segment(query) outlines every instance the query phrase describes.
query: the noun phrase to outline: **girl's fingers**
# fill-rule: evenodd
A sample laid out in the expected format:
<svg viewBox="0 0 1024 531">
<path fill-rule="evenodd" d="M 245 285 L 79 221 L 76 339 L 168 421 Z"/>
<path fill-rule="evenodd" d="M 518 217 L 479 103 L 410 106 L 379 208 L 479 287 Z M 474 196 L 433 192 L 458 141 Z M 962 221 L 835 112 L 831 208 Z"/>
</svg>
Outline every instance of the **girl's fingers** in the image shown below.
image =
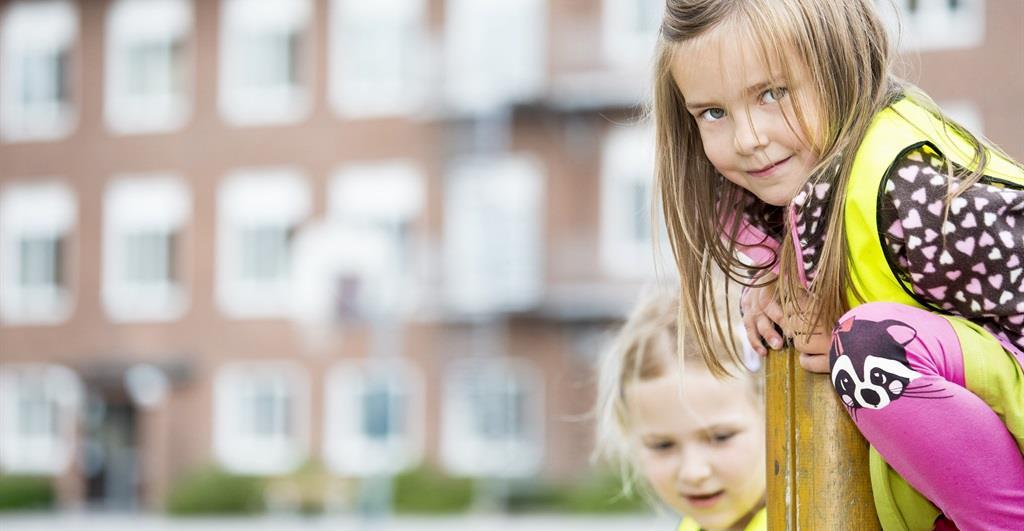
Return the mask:
<svg viewBox="0 0 1024 531">
<path fill-rule="evenodd" d="M 801 353 L 799 359 L 800 366 L 809 372 L 818 373 L 829 373 L 829 360 L 827 355 L 821 354 L 813 354 Z"/>
<path fill-rule="evenodd" d="M 772 302 L 764 306 L 763 312 L 768 318 L 777 323 L 784 323 L 784 313 L 781 306 L 777 302 Z"/>
<path fill-rule="evenodd" d="M 777 350 L 782 348 L 784 343 L 783 337 L 777 331 L 775 322 L 770 319 L 761 313 L 756 320 L 757 331 L 765 340 L 771 348 Z"/>
<path fill-rule="evenodd" d="M 748 314 L 743 317 L 743 325 L 746 332 L 747 338 L 750 345 L 760 356 L 767 356 L 767 350 L 762 343 L 762 339 L 757 330 L 755 322 L 755 316 Z"/>
</svg>

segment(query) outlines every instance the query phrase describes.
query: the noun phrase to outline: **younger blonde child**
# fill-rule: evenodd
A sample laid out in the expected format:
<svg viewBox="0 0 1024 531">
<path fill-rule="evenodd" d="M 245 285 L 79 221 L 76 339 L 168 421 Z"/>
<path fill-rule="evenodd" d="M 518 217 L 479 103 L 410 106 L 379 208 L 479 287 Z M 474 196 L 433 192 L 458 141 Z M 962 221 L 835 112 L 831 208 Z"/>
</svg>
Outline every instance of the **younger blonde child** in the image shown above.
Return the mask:
<svg viewBox="0 0 1024 531">
<path fill-rule="evenodd" d="M 739 367 L 731 371 L 737 375 L 720 379 L 711 374 L 699 355 L 688 356 L 681 368 L 677 354 L 678 296 L 659 292 L 641 299 L 601 362 L 598 404 L 598 455 L 619 465 L 627 493 L 635 486 L 683 517 L 678 531 L 715 530 L 765 530 L 765 425 L 761 374 Z M 684 351 L 697 352 L 692 346 Z"/>
</svg>

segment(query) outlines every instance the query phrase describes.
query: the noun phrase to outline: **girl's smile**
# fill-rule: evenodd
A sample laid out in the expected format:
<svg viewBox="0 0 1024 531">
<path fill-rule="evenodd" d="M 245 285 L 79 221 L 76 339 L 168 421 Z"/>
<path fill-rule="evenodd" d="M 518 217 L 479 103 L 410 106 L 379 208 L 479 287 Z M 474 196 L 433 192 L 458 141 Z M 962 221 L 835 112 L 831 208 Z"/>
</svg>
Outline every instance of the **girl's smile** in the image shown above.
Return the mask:
<svg viewBox="0 0 1024 531">
<path fill-rule="evenodd" d="M 786 157 L 779 161 L 757 170 L 753 170 L 747 173 L 758 178 L 770 176 L 780 170 L 782 166 L 792 159 L 792 155 L 787 157 Z"/>
</svg>

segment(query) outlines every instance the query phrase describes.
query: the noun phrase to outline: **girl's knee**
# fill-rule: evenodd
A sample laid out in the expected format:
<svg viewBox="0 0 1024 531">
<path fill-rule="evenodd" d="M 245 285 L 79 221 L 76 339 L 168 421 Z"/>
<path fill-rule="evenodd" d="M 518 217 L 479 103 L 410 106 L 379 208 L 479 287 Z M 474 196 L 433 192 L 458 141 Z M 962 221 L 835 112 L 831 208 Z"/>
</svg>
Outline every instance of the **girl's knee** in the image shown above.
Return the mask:
<svg viewBox="0 0 1024 531">
<path fill-rule="evenodd" d="M 846 313 L 833 332 L 829 356 L 831 381 L 836 392 L 848 408 L 882 409 L 901 396 L 911 382 L 922 375 L 912 367 L 908 356 L 908 346 L 918 338 L 917 328 L 899 317 L 907 315 L 907 311 L 921 311 L 902 305 L 884 302 L 874 302 L 861 305 Z"/>
</svg>

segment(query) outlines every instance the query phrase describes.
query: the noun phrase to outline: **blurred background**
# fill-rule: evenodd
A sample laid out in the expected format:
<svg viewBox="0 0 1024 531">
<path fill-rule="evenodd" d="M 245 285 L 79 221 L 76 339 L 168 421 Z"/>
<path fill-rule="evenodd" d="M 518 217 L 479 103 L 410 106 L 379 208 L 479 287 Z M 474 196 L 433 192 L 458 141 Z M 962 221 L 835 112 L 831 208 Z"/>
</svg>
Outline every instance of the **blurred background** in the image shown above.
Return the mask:
<svg viewBox="0 0 1024 531">
<path fill-rule="evenodd" d="M 159 515 L 322 515 L 371 519 L 386 515 L 447 515 L 453 528 L 567 528 L 551 519 L 591 518 L 590 529 L 672 525 L 649 516 L 640 500 L 618 497 L 615 475 L 591 464 L 595 360 L 641 288 L 673 280 L 668 246 L 653 254 L 650 197 L 653 158 L 650 128 L 641 118 L 662 0 L 0 0 L 0 512 L 0 524 L 38 529 L 69 526 L 69 516 L 115 515 L 118 523 Z M 1020 159 L 1024 156 L 1024 2 L 1017 0 L 880 0 L 890 25 L 900 29 L 905 75 L 928 91 L 950 114 Z M 595 516 L 623 511 L 625 520 Z"/>
</svg>

